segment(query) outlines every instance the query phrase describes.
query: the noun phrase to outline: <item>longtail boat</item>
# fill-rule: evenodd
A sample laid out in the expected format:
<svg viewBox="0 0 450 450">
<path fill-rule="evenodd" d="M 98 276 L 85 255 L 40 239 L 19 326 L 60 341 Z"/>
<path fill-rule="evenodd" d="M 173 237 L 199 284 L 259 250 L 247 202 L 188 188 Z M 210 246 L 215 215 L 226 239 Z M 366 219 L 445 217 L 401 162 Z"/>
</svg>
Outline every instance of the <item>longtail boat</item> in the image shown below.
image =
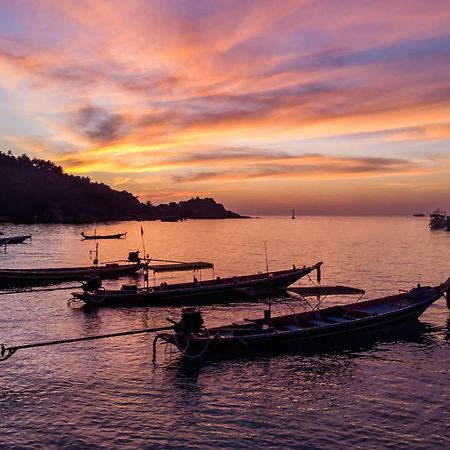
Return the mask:
<svg viewBox="0 0 450 450">
<path fill-rule="evenodd" d="M 285 270 L 224 278 L 216 278 L 202 281 L 194 280 L 193 282 L 172 284 L 162 283 L 158 286 L 139 288 L 135 285 L 125 285 L 119 290 L 107 290 L 98 285 L 91 290 L 85 289 L 81 292 L 72 293 L 74 299 L 82 301 L 91 306 L 169 306 L 204 305 L 243 301 L 254 298 L 279 295 L 286 288 L 301 278 L 316 270 L 320 280 L 320 268 L 323 262 L 319 262 L 311 266 L 307 266 Z M 211 263 L 200 262 L 175 264 L 149 265 L 147 269 L 156 272 L 191 270 L 198 270 L 204 268 L 214 268 Z"/>
<path fill-rule="evenodd" d="M 114 234 L 106 235 L 96 235 L 98 234 L 90 235 L 86 234 L 83 232 L 81 232 L 81 236 L 86 240 L 90 240 L 109 239 L 121 239 L 126 237 L 127 232 Z"/>
<path fill-rule="evenodd" d="M 19 235 L 21 236 L 4 237 L 0 238 L 0 245 L 5 245 L 22 243 L 29 239 L 31 240 L 32 236 L 33 235 Z"/>
<path fill-rule="evenodd" d="M 450 292 L 450 277 L 446 282 L 434 287 L 416 287 L 404 293 L 340 306 L 334 306 L 300 313 L 274 317 L 270 316 L 270 309 L 265 311 L 264 318 L 246 319 L 226 325 L 212 328 L 204 328 L 200 311 L 194 308 L 185 308 L 182 312 L 182 319 L 178 322 L 171 321 L 175 324 L 174 332 L 157 334 L 153 346 L 155 358 L 156 344 L 158 340 L 174 345 L 187 358 L 197 358 L 206 354 L 212 355 L 230 352 L 234 354 L 250 350 L 266 349 L 283 344 L 292 344 L 299 350 L 308 348 L 326 338 L 336 339 L 340 336 L 351 337 L 357 333 L 377 330 L 381 328 L 398 324 L 409 319 L 416 319 L 430 306 L 443 295 Z"/>
<path fill-rule="evenodd" d="M 102 279 L 115 278 L 135 273 L 143 267 L 138 256 L 138 252 L 130 252 L 127 263 L 108 263 L 82 267 L 50 268 L 0 269 L 0 287 L 30 286 L 37 285 L 45 285 L 74 280 L 82 281 L 95 277 Z"/>
<path fill-rule="evenodd" d="M 0 362 L 8 360 L 19 350 L 64 344 L 171 330 L 171 333 L 158 333 L 153 342 L 153 362 L 156 358 L 156 346 L 159 340 L 177 347 L 186 358 L 197 358 L 207 355 L 222 354 L 232 350 L 234 356 L 258 348 L 266 349 L 275 345 L 281 345 L 286 343 L 295 344 L 299 350 L 312 346 L 314 342 L 329 337 L 334 338 L 344 335 L 354 339 L 359 332 L 381 329 L 387 326 L 397 325 L 405 320 L 417 318 L 433 303 L 446 293 L 449 297 L 450 279 L 436 287 L 416 287 L 405 293 L 343 306 L 337 306 L 286 316 L 272 317 L 264 311 L 264 319 L 245 320 L 225 326 L 212 328 L 204 328 L 201 313 L 195 308 L 186 308 L 182 310 L 182 319 L 178 322 L 169 319 L 172 325 L 117 332 L 101 335 L 87 336 L 10 346 L 0 344 Z"/>
</svg>

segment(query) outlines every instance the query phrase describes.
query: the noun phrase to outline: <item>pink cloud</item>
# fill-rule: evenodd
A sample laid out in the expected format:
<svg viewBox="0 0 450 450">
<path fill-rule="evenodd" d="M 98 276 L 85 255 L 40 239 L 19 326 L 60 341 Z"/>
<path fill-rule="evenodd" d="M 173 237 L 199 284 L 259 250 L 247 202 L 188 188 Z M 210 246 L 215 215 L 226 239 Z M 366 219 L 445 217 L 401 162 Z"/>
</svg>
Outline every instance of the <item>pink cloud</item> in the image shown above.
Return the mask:
<svg viewBox="0 0 450 450">
<path fill-rule="evenodd" d="M 433 8 L 421 1 L 376 2 L 292 1 L 225 2 L 145 1 L 19 1 L 0 4 L 0 13 L 7 24 L 0 32 L 0 89 L 5 93 L 0 112 L 6 118 L 13 109 L 21 111 L 21 130 L 16 135 L 8 133 L 8 140 L 20 149 L 48 155 L 79 172 L 101 174 L 111 179 L 126 172 L 152 176 L 166 183 L 195 181 L 212 195 L 207 180 L 220 190 L 220 181 L 248 179 L 246 190 L 256 189 L 256 179 L 269 179 L 274 183 L 303 176 L 309 179 L 418 175 L 424 177 L 443 168 L 421 163 L 413 152 L 396 157 L 384 144 L 421 142 L 424 154 L 441 154 L 440 143 L 448 140 L 450 53 L 450 8 L 447 1 L 433 1 Z M 267 151 L 272 145 L 282 149 L 285 142 L 309 140 L 308 148 L 291 145 L 289 158 L 286 151 Z M 328 154 L 322 140 L 332 138 L 343 144 L 337 154 Z M 305 166 L 304 154 L 320 154 L 317 168 Z M 367 155 L 368 139 L 379 139 L 378 155 Z M 361 141 L 358 150 L 349 151 L 346 140 L 353 138 Z M 240 153 L 227 152 L 223 149 L 239 149 Z"/>
</svg>

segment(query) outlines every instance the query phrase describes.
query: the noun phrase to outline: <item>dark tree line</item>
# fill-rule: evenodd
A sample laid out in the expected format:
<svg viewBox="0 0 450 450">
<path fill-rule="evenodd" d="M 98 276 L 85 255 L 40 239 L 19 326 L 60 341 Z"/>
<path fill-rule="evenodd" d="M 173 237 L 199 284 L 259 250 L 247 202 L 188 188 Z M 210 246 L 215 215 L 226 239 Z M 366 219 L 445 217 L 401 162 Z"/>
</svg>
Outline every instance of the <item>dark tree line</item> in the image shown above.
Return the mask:
<svg viewBox="0 0 450 450">
<path fill-rule="evenodd" d="M 241 217 L 227 210 L 211 198 L 204 199 L 196 198 L 178 204 L 174 202 L 153 207 L 152 202 L 142 203 L 128 191 L 117 191 L 102 183 L 93 182 L 87 177 L 64 174 L 61 166 L 55 165 L 53 162 L 35 158 L 31 159 L 26 155 L 16 157 L 9 153 L 0 152 L 0 221 L 31 222 L 45 222 L 82 223 L 98 221 L 127 220 L 152 220 L 168 218 L 214 218 Z"/>
</svg>

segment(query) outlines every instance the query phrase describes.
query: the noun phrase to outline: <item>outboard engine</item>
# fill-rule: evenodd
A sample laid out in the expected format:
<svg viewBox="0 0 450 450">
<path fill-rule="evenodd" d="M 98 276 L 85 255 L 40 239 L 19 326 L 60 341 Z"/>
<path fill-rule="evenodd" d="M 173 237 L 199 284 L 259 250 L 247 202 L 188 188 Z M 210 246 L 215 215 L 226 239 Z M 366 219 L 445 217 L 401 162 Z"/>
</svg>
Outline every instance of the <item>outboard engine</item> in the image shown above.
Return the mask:
<svg viewBox="0 0 450 450">
<path fill-rule="evenodd" d="M 97 276 L 93 276 L 93 277 L 87 279 L 85 283 L 82 286 L 83 291 L 86 292 L 91 292 L 100 289 L 102 286 L 102 282 L 101 278 Z"/>
<path fill-rule="evenodd" d="M 426 293 L 430 291 L 430 286 L 422 286 L 419 284 L 418 283 L 417 287 L 413 288 L 408 291 L 408 297 L 409 297 L 413 299 L 420 299 Z"/>
<path fill-rule="evenodd" d="M 130 251 L 128 255 L 128 261 L 134 263 L 139 263 L 141 262 L 141 258 L 139 256 L 139 251 Z"/>
<path fill-rule="evenodd" d="M 174 330 L 177 333 L 183 333 L 187 335 L 191 335 L 196 333 L 200 331 L 204 323 L 200 310 L 196 308 L 183 308 L 181 313 L 181 317 L 180 321 L 175 323 Z"/>
</svg>

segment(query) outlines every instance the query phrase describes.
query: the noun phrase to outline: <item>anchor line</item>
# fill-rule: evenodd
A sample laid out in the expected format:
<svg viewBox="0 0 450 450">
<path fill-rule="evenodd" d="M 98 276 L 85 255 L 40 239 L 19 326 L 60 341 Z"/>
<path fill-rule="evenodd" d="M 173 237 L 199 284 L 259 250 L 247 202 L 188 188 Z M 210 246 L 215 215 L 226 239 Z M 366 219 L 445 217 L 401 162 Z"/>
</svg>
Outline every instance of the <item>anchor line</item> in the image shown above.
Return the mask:
<svg viewBox="0 0 450 450">
<path fill-rule="evenodd" d="M 119 332 L 101 335 L 83 337 L 41 342 L 21 345 L 8 347 L 2 344 L 0 348 L 0 361 L 3 361 L 9 358 L 19 349 L 25 349 L 71 343 L 102 339 L 116 337 L 148 333 L 170 330 L 173 330 L 173 325 L 161 327 Z"/>
<path fill-rule="evenodd" d="M 64 290 L 78 289 L 81 286 L 77 285 L 76 286 L 60 287 L 53 288 L 31 289 L 20 289 L 16 290 L 0 291 L 0 295 L 7 295 L 16 294 L 27 293 L 42 292 L 46 292 Z"/>
</svg>

